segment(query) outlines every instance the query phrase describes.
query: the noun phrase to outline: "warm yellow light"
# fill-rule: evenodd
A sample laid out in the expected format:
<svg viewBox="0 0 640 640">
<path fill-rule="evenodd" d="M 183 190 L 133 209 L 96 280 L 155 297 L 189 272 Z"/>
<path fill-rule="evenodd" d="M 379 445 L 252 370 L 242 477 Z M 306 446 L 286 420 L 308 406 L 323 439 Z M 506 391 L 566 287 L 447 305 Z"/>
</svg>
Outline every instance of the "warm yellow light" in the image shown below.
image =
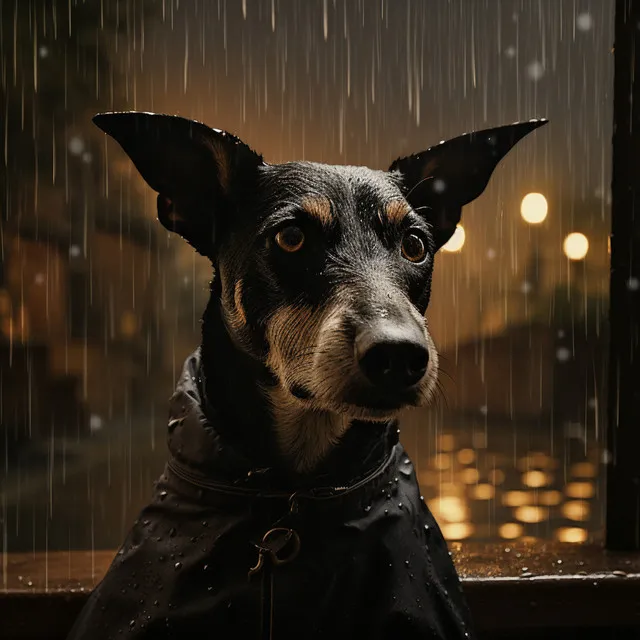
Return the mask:
<svg viewBox="0 0 640 640">
<path fill-rule="evenodd" d="M 581 233 L 575 232 L 567 235 L 563 243 L 563 250 L 566 256 L 571 260 L 578 261 L 584 259 L 589 249 L 589 242 L 586 236 Z"/>
<path fill-rule="evenodd" d="M 526 486 L 534 488 L 538 488 L 542 487 L 551 483 L 551 479 L 550 475 L 542 471 L 536 470 L 532 470 L 534 471 L 529 471 L 523 474 L 522 481 Z"/>
<path fill-rule="evenodd" d="M 463 500 L 458 497 L 451 496 L 437 498 L 429 503 L 429 507 L 436 518 L 448 523 L 459 523 L 468 520 L 468 510 Z"/>
<path fill-rule="evenodd" d="M 570 497 L 574 498 L 583 499 L 592 498 L 594 494 L 594 488 L 592 483 L 588 482 L 574 482 L 568 483 L 565 487 L 565 494 Z"/>
<path fill-rule="evenodd" d="M 515 539 L 521 536 L 523 529 L 522 525 L 515 523 L 505 523 L 499 527 L 499 534 L 501 538 L 508 539 Z"/>
<path fill-rule="evenodd" d="M 589 519 L 590 507 L 589 503 L 587 501 L 579 500 L 574 500 L 565 503 L 562 507 L 562 512 L 565 518 L 577 521 L 585 521 Z"/>
<path fill-rule="evenodd" d="M 520 506 L 525 504 L 532 499 L 528 493 L 523 491 L 507 491 L 503 496 L 502 501 L 505 506 L 514 507 Z"/>
<path fill-rule="evenodd" d="M 437 447 L 439 451 L 449 452 L 454 450 L 455 446 L 455 440 L 453 434 L 440 434 L 437 439 Z"/>
<path fill-rule="evenodd" d="M 457 455 L 458 461 L 462 464 L 468 465 L 473 463 L 475 459 L 475 453 L 472 449 L 466 448 L 468 449 L 463 449 L 459 451 Z"/>
<path fill-rule="evenodd" d="M 539 500 L 540 504 L 548 506 L 555 506 L 559 505 L 562 501 L 562 495 L 559 491 L 555 490 L 551 490 L 539 493 Z"/>
<path fill-rule="evenodd" d="M 461 225 L 457 225 L 455 232 L 453 234 L 449 240 L 442 248 L 444 251 L 451 252 L 459 252 L 462 248 L 465 242 L 466 236 L 464 229 Z"/>
<path fill-rule="evenodd" d="M 461 540 L 469 537 L 473 532 L 473 525 L 467 522 L 461 522 L 459 523 L 455 523 L 445 524 L 441 527 L 443 536 L 449 540 Z"/>
<path fill-rule="evenodd" d="M 491 483 L 495 485 L 499 485 L 503 483 L 505 479 L 505 474 L 502 470 L 498 469 L 493 469 L 489 474 L 489 479 Z"/>
<path fill-rule="evenodd" d="M 477 469 L 469 467 L 464 469 L 460 473 L 460 477 L 463 483 L 471 485 L 477 483 L 479 479 L 479 473 Z"/>
<path fill-rule="evenodd" d="M 548 517 L 548 508 L 528 505 L 527 505 L 525 506 L 521 506 L 515 509 L 514 515 L 517 520 L 527 523 L 535 523 L 540 522 Z"/>
<path fill-rule="evenodd" d="M 518 460 L 517 466 L 522 472 L 534 469 L 548 469 L 553 467 L 553 459 L 545 453 L 537 452 L 533 452 Z"/>
<path fill-rule="evenodd" d="M 478 500 L 489 500 L 493 498 L 495 494 L 495 490 L 493 485 L 484 483 L 483 484 L 479 484 L 472 488 L 471 494 L 474 499 Z"/>
<path fill-rule="evenodd" d="M 542 222 L 546 219 L 548 211 L 548 204 L 546 198 L 541 193 L 530 193 L 525 195 L 521 203 L 521 217 L 527 222 L 531 224 L 538 224 Z"/>
<path fill-rule="evenodd" d="M 556 531 L 556 535 L 558 540 L 562 542 L 575 543 L 584 543 L 587 539 L 587 531 L 581 528 L 573 527 L 564 527 L 566 528 L 561 528 Z"/>
<path fill-rule="evenodd" d="M 437 453 L 433 458 L 433 467 L 439 470 L 448 470 L 451 466 L 451 455 L 444 453 Z"/>
<path fill-rule="evenodd" d="M 572 476 L 577 477 L 581 477 L 586 478 L 595 477 L 597 472 L 594 464 L 590 462 L 583 462 L 579 463 L 572 464 L 570 471 Z"/>
</svg>

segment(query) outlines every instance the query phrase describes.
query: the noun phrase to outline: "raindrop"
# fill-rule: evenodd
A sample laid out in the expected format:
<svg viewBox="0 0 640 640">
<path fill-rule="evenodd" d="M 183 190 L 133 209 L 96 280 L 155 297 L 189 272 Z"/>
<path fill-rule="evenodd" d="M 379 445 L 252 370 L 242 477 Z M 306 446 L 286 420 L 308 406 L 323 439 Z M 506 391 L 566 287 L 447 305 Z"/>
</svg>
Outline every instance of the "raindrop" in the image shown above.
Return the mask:
<svg viewBox="0 0 640 640">
<path fill-rule="evenodd" d="M 590 13 L 584 12 L 579 14 L 576 18 L 576 26 L 579 31 L 585 32 L 591 30 L 593 26 L 593 19 Z"/>
<path fill-rule="evenodd" d="M 543 65 L 540 61 L 534 60 L 527 66 L 527 74 L 530 79 L 534 81 L 538 81 L 544 76 L 545 70 Z"/>
<path fill-rule="evenodd" d="M 71 154 L 78 156 L 82 154 L 85 148 L 84 142 L 79 136 L 75 136 L 70 138 L 68 145 L 69 150 Z"/>
<path fill-rule="evenodd" d="M 91 432 L 95 432 L 100 431 L 103 427 L 103 419 L 99 415 L 91 414 L 89 421 L 89 427 Z"/>
<path fill-rule="evenodd" d="M 444 181 L 440 179 L 435 179 L 433 185 L 433 190 L 437 193 L 443 193 L 446 189 L 446 185 Z"/>
</svg>

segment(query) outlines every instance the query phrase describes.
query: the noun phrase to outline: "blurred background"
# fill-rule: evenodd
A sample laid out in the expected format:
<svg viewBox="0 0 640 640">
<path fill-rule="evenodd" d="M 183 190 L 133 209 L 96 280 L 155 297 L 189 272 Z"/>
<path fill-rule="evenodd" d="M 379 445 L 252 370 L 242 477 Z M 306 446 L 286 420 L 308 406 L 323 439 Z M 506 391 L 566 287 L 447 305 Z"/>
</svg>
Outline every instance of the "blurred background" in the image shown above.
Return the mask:
<svg viewBox="0 0 640 640">
<path fill-rule="evenodd" d="M 167 402 L 184 359 L 199 344 L 199 320 L 207 299 L 212 267 L 178 238 L 170 237 L 155 219 L 155 194 L 142 182 L 121 150 L 90 123 L 98 111 L 133 109 L 180 114 L 235 133 L 272 163 L 298 159 L 386 168 L 396 158 L 465 132 L 537 117 L 548 117 L 552 123 L 518 145 L 496 172 L 485 194 L 465 209 L 461 226 L 436 261 L 434 289 L 428 320 L 442 356 L 442 392 L 432 407 L 403 417 L 401 437 L 415 461 L 424 495 L 449 539 L 495 541 L 526 538 L 580 543 L 599 538 L 603 524 L 605 375 L 607 334 L 610 143 L 612 131 L 613 0 L 5 0 L 1 1 L 0 68 L 2 87 L 0 199 L 0 547 L 3 552 L 118 547 L 164 465 Z"/>
</svg>

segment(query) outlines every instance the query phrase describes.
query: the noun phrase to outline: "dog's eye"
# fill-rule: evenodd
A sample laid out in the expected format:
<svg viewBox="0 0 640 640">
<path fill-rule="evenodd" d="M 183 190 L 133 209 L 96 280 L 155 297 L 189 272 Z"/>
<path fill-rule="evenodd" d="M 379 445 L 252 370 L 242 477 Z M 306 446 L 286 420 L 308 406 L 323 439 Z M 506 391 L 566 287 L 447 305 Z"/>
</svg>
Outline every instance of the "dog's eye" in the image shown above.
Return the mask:
<svg viewBox="0 0 640 640">
<path fill-rule="evenodd" d="M 412 262 L 419 263 L 425 259 L 427 252 L 425 244 L 420 235 L 414 232 L 408 232 L 402 239 L 401 249 L 403 257 Z"/>
<path fill-rule="evenodd" d="M 279 231 L 275 236 L 275 240 L 278 246 L 285 251 L 290 253 L 295 252 L 301 249 L 304 243 L 305 238 L 304 234 L 300 228 L 296 226 L 287 226 Z"/>
</svg>

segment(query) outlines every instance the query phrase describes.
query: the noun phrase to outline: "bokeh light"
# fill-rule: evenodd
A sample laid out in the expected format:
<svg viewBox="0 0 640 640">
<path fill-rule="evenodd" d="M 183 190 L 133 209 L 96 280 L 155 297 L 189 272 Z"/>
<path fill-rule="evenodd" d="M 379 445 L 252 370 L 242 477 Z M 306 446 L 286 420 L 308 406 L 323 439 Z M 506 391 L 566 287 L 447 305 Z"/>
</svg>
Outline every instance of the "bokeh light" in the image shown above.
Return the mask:
<svg viewBox="0 0 640 640">
<path fill-rule="evenodd" d="M 546 219 L 548 212 L 548 204 L 545 196 L 539 193 L 528 193 L 522 200 L 520 209 L 522 218 L 529 224 L 539 224 Z"/>
<path fill-rule="evenodd" d="M 584 259 L 589 249 L 589 242 L 587 238 L 584 234 L 578 232 L 574 232 L 567 235 L 563 243 L 563 250 L 566 256 L 571 260 L 578 261 Z"/>
</svg>

